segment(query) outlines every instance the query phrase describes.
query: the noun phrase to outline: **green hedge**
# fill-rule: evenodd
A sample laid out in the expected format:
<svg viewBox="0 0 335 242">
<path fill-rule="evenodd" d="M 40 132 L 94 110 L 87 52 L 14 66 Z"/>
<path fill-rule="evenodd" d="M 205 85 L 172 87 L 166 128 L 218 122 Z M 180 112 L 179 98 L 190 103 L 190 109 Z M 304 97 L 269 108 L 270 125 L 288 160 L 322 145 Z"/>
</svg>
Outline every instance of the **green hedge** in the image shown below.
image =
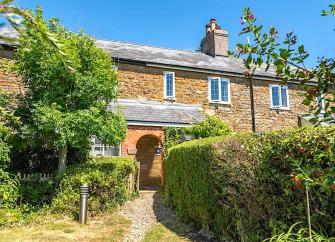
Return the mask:
<svg viewBox="0 0 335 242">
<path fill-rule="evenodd" d="M 310 193 L 312 220 L 314 230 L 333 236 L 335 232 L 334 216 L 335 212 L 335 192 L 333 191 L 335 182 L 335 148 L 334 144 L 335 130 L 331 128 L 306 128 L 277 132 L 254 134 L 243 134 L 190 141 L 171 148 L 165 162 L 165 179 L 164 194 L 167 202 L 174 207 L 180 217 L 212 232 L 220 239 L 228 238 L 238 241 L 259 241 L 286 230 L 297 221 L 302 222 L 301 226 L 306 226 L 306 209 L 305 189 L 298 183 L 291 179 L 299 176 L 302 170 L 309 174 L 303 174 L 316 182 L 320 180 L 320 184 L 310 188 Z M 320 176 L 327 177 L 321 185 Z"/>
<path fill-rule="evenodd" d="M 97 158 L 84 163 L 70 165 L 63 176 L 45 182 L 31 181 L 23 181 L 20 183 L 9 174 L 4 172 L 0 168 L 0 227 L 6 227 L 24 223 L 37 222 L 47 217 L 70 216 L 68 217 L 78 218 L 80 194 L 79 193 L 79 188 L 82 183 L 90 184 L 89 205 L 89 215 L 93 216 L 108 209 L 112 209 L 136 195 L 134 192 L 127 189 L 128 181 L 128 177 L 130 173 L 136 174 L 136 165 L 133 159 L 127 158 Z"/>
<path fill-rule="evenodd" d="M 89 206 L 88 208 L 91 216 L 106 209 L 113 208 L 124 203 L 125 201 L 133 196 L 133 192 L 127 189 L 129 173 L 135 174 L 136 170 L 136 165 L 133 159 L 129 158 L 97 158 L 89 162 L 71 166 L 68 167 L 60 182 L 58 195 L 51 201 L 51 208 L 53 212 L 61 213 L 69 215 L 77 216 L 79 209 L 79 188 L 81 184 L 86 183 L 90 185 L 90 192 L 88 202 Z"/>
</svg>

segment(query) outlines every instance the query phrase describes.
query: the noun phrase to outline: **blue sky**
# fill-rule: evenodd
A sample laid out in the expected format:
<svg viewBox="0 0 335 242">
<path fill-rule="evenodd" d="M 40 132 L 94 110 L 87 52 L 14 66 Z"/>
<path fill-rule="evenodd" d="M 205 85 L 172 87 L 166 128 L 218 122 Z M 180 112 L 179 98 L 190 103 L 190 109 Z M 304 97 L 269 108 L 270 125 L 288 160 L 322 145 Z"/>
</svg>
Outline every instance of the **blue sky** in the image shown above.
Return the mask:
<svg viewBox="0 0 335 242">
<path fill-rule="evenodd" d="M 304 43 L 306 48 L 311 54 L 311 60 L 307 63 L 310 67 L 316 63 L 316 57 L 320 56 L 334 57 L 335 29 L 335 17 L 321 17 L 320 14 L 322 9 L 327 7 L 331 1 L 321 0 L 282 0 L 278 1 L 262 0 L 168 0 L 164 1 L 158 0 L 97 0 L 93 1 L 79 0 L 17 0 L 16 4 L 23 7 L 34 8 L 38 5 L 43 6 L 44 14 L 47 18 L 55 16 L 60 19 L 62 23 L 72 31 L 84 30 L 92 36 L 99 38 L 181 49 L 194 50 L 198 48 L 201 40 L 204 36 L 204 27 L 210 18 L 216 18 L 219 25 L 229 31 L 229 45 L 231 50 L 235 49 L 236 43 L 244 41 L 246 37 L 239 37 L 238 34 L 241 30 L 240 17 L 244 7 L 251 7 L 260 22 L 265 26 L 276 26 L 283 37 L 287 32 L 294 31 L 298 36 L 300 42 Z"/>
</svg>

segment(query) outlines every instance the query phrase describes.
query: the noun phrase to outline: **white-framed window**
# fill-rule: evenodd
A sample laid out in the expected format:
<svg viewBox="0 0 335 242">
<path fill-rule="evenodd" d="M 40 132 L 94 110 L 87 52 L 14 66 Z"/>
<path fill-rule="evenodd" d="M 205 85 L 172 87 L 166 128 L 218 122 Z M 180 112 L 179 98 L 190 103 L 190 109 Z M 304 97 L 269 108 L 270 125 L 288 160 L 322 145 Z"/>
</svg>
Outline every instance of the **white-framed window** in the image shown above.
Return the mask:
<svg viewBox="0 0 335 242">
<path fill-rule="evenodd" d="M 121 146 L 112 146 L 104 145 L 97 137 L 93 136 L 92 139 L 92 146 L 91 155 L 94 157 L 104 156 L 113 157 L 121 156 Z"/>
<path fill-rule="evenodd" d="M 271 108 L 280 109 L 289 109 L 289 98 L 288 87 L 286 86 L 278 85 L 274 85 L 270 84 L 270 90 L 271 104 Z"/>
<path fill-rule="evenodd" d="M 228 79 L 217 77 L 209 77 L 209 86 L 208 84 L 209 90 L 208 89 L 209 95 L 209 102 L 213 103 L 217 103 L 230 104 L 231 100 L 230 95 L 230 80 Z"/>
<path fill-rule="evenodd" d="M 164 98 L 167 99 L 174 99 L 175 97 L 175 73 L 173 72 L 164 72 Z"/>
</svg>

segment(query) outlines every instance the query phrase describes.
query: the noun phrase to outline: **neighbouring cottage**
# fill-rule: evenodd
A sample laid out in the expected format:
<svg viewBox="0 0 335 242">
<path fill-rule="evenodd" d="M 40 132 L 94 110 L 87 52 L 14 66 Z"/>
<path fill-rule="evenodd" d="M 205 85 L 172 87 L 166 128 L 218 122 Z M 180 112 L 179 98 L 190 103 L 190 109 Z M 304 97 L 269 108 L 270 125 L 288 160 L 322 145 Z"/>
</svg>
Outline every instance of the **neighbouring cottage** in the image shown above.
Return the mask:
<svg viewBox="0 0 335 242">
<path fill-rule="evenodd" d="M 282 86 L 281 80 L 276 78 L 275 70 L 271 68 L 266 72 L 262 68 L 255 72 L 251 89 L 250 82 L 244 76 L 245 69 L 242 60 L 228 56 L 228 32 L 223 30 L 217 24 L 215 19 L 211 19 L 205 30 L 205 36 L 201 43 L 199 52 L 172 49 L 105 40 L 96 40 L 96 44 L 111 55 L 117 68 L 119 87 L 118 85 L 119 96 L 118 103 L 110 105 L 113 110 L 121 106 L 128 124 L 128 132 L 126 138 L 119 147 L 110 147 L 106 146 L 93 137 L 93 156 L 130 156 L 136 158 L 140 163 L 140 187 L 152 186 L 161 184 L 163 180 L 162 156 L 159 151 L 163 144 L 164 127 L 186 127 L 204 120 L 204 113 L 219 116 L 232 127 L 234 131 L 264 131 L 295 127 L 300 124 L 299 117 L 308 110 L 302 103 L 302 97 L 298 95 L 299 87 L 294 81 Z M 19 81 L 0 72 L 0 84 L 1 90 L 20 90 Z M 0 43 L 4 47 L 0 52 L 2 57 L 13 58 L 14 43 Z M 17 39 L 17 34 L 12 28 L 1 28 L 0 34 Z M 250 99 L 252 93 L 254 98 L 253 106 Z"/>
</svg>

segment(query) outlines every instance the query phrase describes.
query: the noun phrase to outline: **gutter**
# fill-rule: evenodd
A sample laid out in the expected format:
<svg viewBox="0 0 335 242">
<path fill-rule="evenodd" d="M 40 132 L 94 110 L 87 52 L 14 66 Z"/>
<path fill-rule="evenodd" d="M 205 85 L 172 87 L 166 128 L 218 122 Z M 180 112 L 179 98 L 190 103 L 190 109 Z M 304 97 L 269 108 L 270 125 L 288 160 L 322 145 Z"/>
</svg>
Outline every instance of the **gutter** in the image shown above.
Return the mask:
<svg viewBox="0 0 335 242">
<path fill-rule="evenodd" d="M 179 123 L 161 122 L 145 121 L 127 120 L 126 119 L 128 126 L 131 125 L 146 126 L 163 127 L 191 127 L 193 123 Z"/>
<path fill-rule="evenodd" d="M 243 73 L 232 72 L 226 71 L 222 71 L 203 68 L 189 67 L 187 67 L 178 65 L 164 64 L 160 64 L 151 62 L 135 60 L 113 57 L 113 59 L 116 59 L 121 62 L 131 64 L 140 64 L 144 65 L 148 67 L 153 67 L 167 69 L 186 71 L 194 72 L 199 73 L 222 75 L 227 75 L 235 77 L 246 78 Z M 283 80 L 281 79 L 269 76 L 254 75 L 253 78 L 254 80 L 271 81 L 278 82 L 282 82 Z M 289 81 L 289 83 L 296 84 L 300 84 L 300 82 L 298 81 Z M 308 82 L 308 84 L 312 86 L 316 86 L 317 84 L 318 83 Z"/>
</svg>

